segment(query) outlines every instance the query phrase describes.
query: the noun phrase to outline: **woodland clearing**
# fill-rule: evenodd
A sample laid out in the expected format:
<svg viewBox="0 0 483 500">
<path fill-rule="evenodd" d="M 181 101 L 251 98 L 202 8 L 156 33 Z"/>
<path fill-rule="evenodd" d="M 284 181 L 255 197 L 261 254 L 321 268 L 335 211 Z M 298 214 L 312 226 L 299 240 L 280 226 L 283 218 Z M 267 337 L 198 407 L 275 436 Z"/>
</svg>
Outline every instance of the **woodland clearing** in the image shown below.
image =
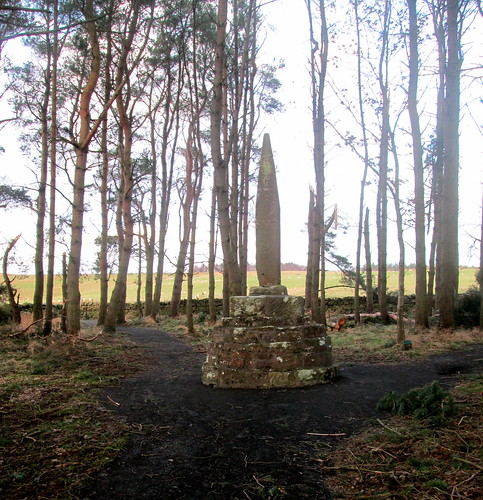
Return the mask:
<svg viewBox="0 0 483 500">
<path fill-rule="evenodd" d="M 395 334 L 394 328 L 371 325 L 359 330 L 354 327 L 333 335 L 335 357 L 342 366 L 340 379 L 331 384 L 292 390 L 219 390 L 203 386 L 199 378 L 206 336 L 188 338 L 184 326 L 171 324 L 171 334 L 158 325 L 127 326 L 115 337 L 98 336 L 91 342 L 62 338 L 3 338 L 1 384 L 2 450 L 0 491 L 5 498 L 249 498 L 415 498 L 479 498 L 481 493 L 481 408 L 483 347 L 479 331 L 460 331 L 444 335 L 433 333 L 411 337 L 414 349 L 402 352 L 397 346 L 384 347 Z M 435 428 L 409 417 L 395 417 L 376 409 L 377 402 L 392 389 L 401 393 L 437 380 L 454 394 L 459 412 L 445 427 Z M 93 329 L 85 330 L 85 338 L 95 338 Z"/>
</svg>

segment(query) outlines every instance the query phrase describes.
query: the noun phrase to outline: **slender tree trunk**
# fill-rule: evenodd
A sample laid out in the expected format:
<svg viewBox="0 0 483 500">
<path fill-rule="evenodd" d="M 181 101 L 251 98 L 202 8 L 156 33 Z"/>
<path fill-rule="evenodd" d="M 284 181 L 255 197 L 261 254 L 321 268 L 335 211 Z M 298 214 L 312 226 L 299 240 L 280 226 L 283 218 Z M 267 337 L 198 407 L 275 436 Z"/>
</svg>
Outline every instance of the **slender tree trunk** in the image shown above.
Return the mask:
<svg viewBox="0 0 483 500">
<path fill-rule="evenodd" d="M 96 87 L 100 72 L 100 53 L 96 27 L 93 0 L 86 0 L 84 9 L 86 21 L 85 25 L 89 38 L 89 44 L 92 56 L 90 74 L 82 92 L 79 111 L 80 127 L 79 142 L 76 148 L 76 165 L 74 177 L 74 186 L 69 263 L 67 279 L 67 297 L 66 301 L 67 311 L 66 323 L 67 331 L 70 335 L 77 335 L 80 330 L 80 319 L 81 315 L 79 282 L 81 261 L 85 184 L 85 177 L 87 166 L 90 126 L 90 107 L 91 99 Z"/>
<path fill-rule="evenodd" d="M 61 331 L 66 334 L 67 331 L 67 287 L 68 269 L 67 258 L 66 253 L 63 253 L 62 258 L 62 298 L 61 321 Z"/>
<path fill-rule="evenodd" d="M 225 92 L 224 88 L 226 84 L 225 76 L 225 46 L 227 15 L 227 0 L 219 0 L 218 7 L 216 49 L 212 105 L 211 122 L 211 142 L 212 158 L 214 166 L 214 183 L 217 200 L 219 222 L 221 241 L 223 251 L 225 272 L 228 279 L 228 291 L 230 296 L 241 295 L 241 275 L 236 252 L 236 242 L 232 241 L 231 230 L 228 177 L 228 158 L 223 153 L 221 146 L 222 133 L 223 99 Z"/>
<path fill-rule="evenodd" d="M 217 313 L 215 303 L 215 288 L 216 284 L 215 279 L 216 243 L 217 224 L 216 223 L 216 194 L 213 187 L 212 192 L 211 211 L 210 218 L 210 226 L 209 249 L 208 271 L 209 279 L 209 288 L 208 292 L 209 302 L 209 316 L 211 321 L 215 322 L 217 318 Z"/>
<path fill-rule="evenodd" d="M 415 321 L 416 329 L 425 329 L 429 327 L 428 318 L 427 293 L 426 264 L 425 222 L 424 178 L 423 161 L 423 153 L 418 108 L 418 97 L 419 58 L 418 45 L 419 32 L 417 10 L 417 0 L 407 0 L 409 15 L 409 46 L 410 50 L 409 59 L 409 70 L 408 109 L 410 118 L 412 138 L 413 154 L 415 213 L 415 230 L 416 278 L 416 290 Z"/>
<path fill-rule="evenodd" d="M 444 159 L 441 237 L 442 241 L 441 256 L 441 273 L 439 301 L 439 307 L 440 329 L 452 329 L 455 325 L 454 309 L 455 299 L 458 289 L 458 200 L 459 140 L 460 88 L 460 75 L 461 69 L 459 23 L 459 0 L 447 0 L 447 22 L 448 36 L 445 112 L 445 129 L 444 142 L 445 146 Z"/>
<path fill-rule="evenodd" d="M 438 0 L 431 4 L 431 11 L 438 52 L 438 65 L 439 69 L 438 74 L 439 79 L 437 95 L 436 136 L 434 146 L 432 166 L 432 181 L 431 198 L 434 214 L 433 231 L 429 263 L 428 286 L 427 300 L 428 302 L 428 315 L 432 313 L 434 303 L 435 289 L 436 291 L 436 302 L 438 301 L 437 296 L 439 295 L 441 274 L 440 255 L 442 245 L 441 238 L 441 209 L 444 145 L 444 114 L 445 82 L 446 52 L 445 33 L 446 27 L 444 17 L 445 8 L 443 6 L 444 0 Z"/>
<path fill-rule="evenodd" d="M 145 316 L 151 316 L 153 311 L 153 298 L 154 284 L 153 280 L 154 274 L 154 266 L 156 231 L 157 203 L 157 179 L 158 175 L 157 168 L 157 162 L 155 144 L 156 140 L 155 133 L 155 124 L 152 122 L 150 129 L 151 157 L 152 155 L 151 178 L 151 203 L 149 217 L 149 222 L 150 232 L 148 240 L 145 246 L 146 275 L 145 290 Z M 154 121 L 154 116 L 150 120 Z"/>
<path fill-rule="evenodd" d="M 201 143 L 198 136 L 198 155 L 202 156 L 198 160 L 198 173 L 196 177 L 195 188 L 195 194 L 193 202 L 190 237 L 187 285 L 187 325 L 189 333 L 193 333 L 194 331 L 193 306 L 192 308 L 193 292 L 194 266 L 195 262 L 196 232 L 196 228 L 198 209 L 198 202 L 202 187 L 203 167 L 203 160 L 200 147 Z"/>
<path fill-rule="evenodd" d="M 361 263 L 362 243 L 364 219 L 364 198 L 369 166 L 369 156 L 367 134 L 365 122 L 364 100 L 362 93 L 362 58 L 360 28 L 360 21 L 358 8 L 360 0 L 354 0 L 354 10 L 356 25 L 357 47 L 357 64 L 358 86 L 358 97 L 359 111 L 364 150 L 364 168 L 361 183 L 359 203 L 359 215 L 358 230 L 356 252 L 356 271 L 355 282 L 354 305 L 354 315 L 356 324 L 360 324 L 360 304 L 359 295 L 361 283 Z M 370 293 L 372 297 L 372 289 Z"/>
<path fill-rule="evenodd" d="M 369 214 L 369 210 L 367 207 L 366 210 L 364 224 L 364 240 L 365 244 L 366 276 L 366 313 L 372 313 L 374 309 L 373 296 L 373 289 L 372 266 L 371 251 L 370 247 Z"/>
<path fill-rule="evenodd" d="M 180 242 L 180 246 L 177 261 L 173 284 L 173 287 L 170 304 L 170 317 L 177 317 L 180 313 L 180 305 L 182 290 L 182 285 L 185 272 L 186 259 L 188 251 L 189 241 L 189 229 L 190 223 L 186 208 L 184 208 L 183 223 L 184 228 L 182 240 Z M 184 199 L 184 204 L 188 204 L 188 201 Z"/>
<path fill-rule="evenodd" d="M 311 188 L 310 192 L 307 227 L 308 233 L 308 243 L 307 262 L 305 286 L 305 309 L 308 311 L 312 311 L 314 307 L 313 298 L 314 298 L 313 289 L 313 283 L 314 275 L 318 279 L 318 272 L 314 272 L 314 250 L 315 246 L 314 241 L 314 215 L 315 195 Z"/>
<path fill-rule="evenodd" d="M 43 318 L 44 273 L 44 246 L 45 236 L 44 232 L 46 212 L 46 197 L 47 179 L 49 167 L 49 130 L 48 115 L 51 91 L 51 53 L 50 38 L 47 38 L 47 56 L 44 94 L 40 112 L 41 114 L 41 146 L 40 169 L 40 177 L 36 209 L 37 220 L 36 225 L 35 270 L 35 285 L 33 297 L 33 321 L 37 321 Z"/>
<path fill-rule="evenodd" d="M 377 201 L 378 269 L 378 303 L 382 322 L 387 324 L 389 320 L 387 304 L 387 197 L 388 165 L 389 139 L 390 130 L 389 121 L 389 99 L 388 78 L 389 24 L 391 5 L 390 0 L 385 0 L 384 19 L 382 37 L 382 45 L 379 62 L 379 71 L 378 75 L 382 101 L 382 118 L 379 161 L 379 169 Z"/>
<path fill-rule="evenodd" d="M 325 0 L 316 1 L 320 25 L 320 31 L 316 37 L 314 29 L 314 19 L 312 15 L 312 0 L 305 0 L 308 12 L 311 44 L 310 71 L 312 83 L 312 119 L 314 142 L 314 168 L 316 181 L 315 200 L 314 229 L 314 267 L 312 275 L 312 301 L 313 320 L 326 325 L 325 302 L 325 237 L 324 224 L 325 202 L 325 113 L 324 98 L 325 82 L 328 59 L 328 47 L 329 43 L 328 30 L 325 12 Z M 318 290 L 320 287 L 320 304 Z"/>
<path fill-rule="evenodd" d="M 481 206 L 482 216 L 481 226 L 480 247 L 480 267 L 478 277 L 480 297 L 480 331 L 483 331 L 483 195 L 482 197 L 482 202 Z"/>
<path fill-rule="evenodd" d="M 137 280 L 136 301 L 139 319 L 143 317 L 143 307 L 141 299 L 142 281 L 142 264 L 143 260 L 142 255 L 142 245 L 141 228 L 139 223 L 138 230 L 138 273 Z"/>
<path fill-rule="evenodd" d="M 166 97 L 164 107 L 164 119 L 161 147 L 161 192 L 158 237 L 158 256 L 151 317 L 155 320 L 159 312 L 163 278 L 166 237 L 168 228 L 169 212 L 174 165 L 175 152 L 178 143 L 179 129 L 179 104 L 181 92 L 182 78 L 179 79 L 177 95 L 172 97 L 173 74 L 169 71 L 167 77 L 168 79 Z M 171 152 L 172 150 L 171 159 L 168 163 L 168 146 L 172 141 Z M 174 136 L 170 142 L 170 134 L 174 126 Z M 151 121 L 151 128 L 156 122 Z"/>
<path fill-rule="evenodd" d="M 103 326 L 106 320 L 108 304 L 109 279 L 108 256 L 108 234 L 109 226 L 108 215 L 109 211 L 108 204 L 108 186 L 109 164 L 108 137 L 108 119 L 109 115 L 107 111 L 103 118 L 101 128 L 101 148 L 102 154 L 100 195 L 101 205 L 101 228 L 99 257 L 100 279 L 100 297 L 98 321 L 97 322 L 98 326 Z M 104 94 L 104 102 L 108 101 L 112 91 L 111 75 L 112 53 L 112 42 L 111 37 L 107 37 L 106 57 L 104 69 L 105 73 Z M 111 12 L 113 5 L 111 1 Z"/>
<path fill-rule="evenodd" d="M 397 236 L 399 247 L 398 280 L 397 315 L 397 343 L 402 344 L 405 339 L 404 310 L 405 290 L 405 251 L 404 232 L 400 196 L 400 169 L 394 130 L 392 130 L 390 136 L 395 168 L 394 169 L 394 180 L 393 197 L 396 216 Z"/>
<path fill-rule="evenodd" d="M 47 279 L 46 286 L 46 303 L 44 327 L 44 334 L 48 336 L 52 331 L 53 307 L 54 275 L 55 267 L 56 209 L 56 183 L 57 161 L 57 118 L 58 96 L 57 90 L 58 80 L 58 60 L 59 56 L 58 23 L 58 0 L 54 0 L 53 5 L 53 26 L 52 65 L 51 86 L 52 90 L 51 99 L 51 125 L 50 138 L 51 142 L 50 151 L 50 175 L 49 198 L 49 224 L 48 247 Z"/>
</svg>

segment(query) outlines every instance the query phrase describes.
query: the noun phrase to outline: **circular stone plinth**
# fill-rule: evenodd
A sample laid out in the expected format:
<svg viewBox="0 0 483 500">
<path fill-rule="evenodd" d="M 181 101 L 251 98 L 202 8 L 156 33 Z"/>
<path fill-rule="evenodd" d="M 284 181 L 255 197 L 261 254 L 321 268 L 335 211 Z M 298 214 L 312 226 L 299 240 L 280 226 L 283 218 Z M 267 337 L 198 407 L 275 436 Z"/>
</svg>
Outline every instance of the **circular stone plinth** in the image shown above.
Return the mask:
<svg viewBox="0 0 483 500">
<path fill-rule="evenodd" d="M 276 388 L 293 388 L 309 386 L 324 383 L 328 383 L 339 377 L 339 367 L 335 365 L 327 367 L 298 369 L 283 371 L 274 371 L 218 367 L 205 363 L 202 369 L 202 380 L 205 385 L 210 385 L 221 388 L 269 389 Z"/>
</svg>

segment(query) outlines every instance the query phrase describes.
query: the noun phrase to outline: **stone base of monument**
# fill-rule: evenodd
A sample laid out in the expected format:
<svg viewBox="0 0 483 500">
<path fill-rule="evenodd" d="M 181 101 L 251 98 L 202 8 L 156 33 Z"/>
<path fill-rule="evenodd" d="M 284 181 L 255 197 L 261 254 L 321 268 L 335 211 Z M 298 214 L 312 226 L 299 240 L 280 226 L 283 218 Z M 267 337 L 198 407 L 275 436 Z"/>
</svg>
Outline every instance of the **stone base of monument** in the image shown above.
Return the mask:
<svg viewBox="0 0 483 500">
<path fill-rule="evenodd" d="M 230 317 L 224 318 L 221 326 L 215 328 L 212 342 L 208 348 L 207 358 L 202 368 L 202 380 L 204 384 L 222 388 L 294 388 L 330 382 L 339 376 L 339 367 L 333 364 L 330 339 L 323 325 L 311 323 L 304 313 L 304 298 L 287 295 L 286 288 L 279 285 L 274 287 L 253 287 L 247 297 L 232 297 L 230 301 Z"/>
</svg>

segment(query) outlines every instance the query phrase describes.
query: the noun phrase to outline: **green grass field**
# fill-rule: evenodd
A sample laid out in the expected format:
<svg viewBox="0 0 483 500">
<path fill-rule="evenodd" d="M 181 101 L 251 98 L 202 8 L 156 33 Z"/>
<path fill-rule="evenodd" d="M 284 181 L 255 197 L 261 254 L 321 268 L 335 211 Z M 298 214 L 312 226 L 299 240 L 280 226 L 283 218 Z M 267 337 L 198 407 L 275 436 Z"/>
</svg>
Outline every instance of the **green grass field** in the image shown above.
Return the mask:
<svg viewBox="0 0 483 500">
<path fill-rule="evenodd" d="M 290 294 L 295 295 L 304 295 L 305 279 L 305 271 L 283 271 L 282 276 L 282 283 L 287 287 Z M 327 297 L 343 297 L 352 295 L 352 289 L 345 287 L 339 287 L 341 272 L 329 271 L 326 276 Z M 12 284 L 18 291 L 20 295 L 20 303 L 28 303 L 32 302 L 34 286 L 34 277 L 30 276 L 17 276 Z M 89 301 L 99 301 L 99 281 L 93 276 L 82 276 L 80 285 L 82 300 Z M 459 291 L 463 292 L 477 285 L 475 277 L 477 269 L 473 268 L 460 269 L 460 276 Z M 194 296 L 201 299 L 208 297 L 208 273 L 198 273 L 194 281 Z M 173 283 L 174 275 L 165 273 L 161 300 L 166 302 L 170 299 Z M 137 284 L 137 275 L 129 275 L 127 301 L 136 302 Z M 407 269 L 406 274 L 406 294 L 414 294 L 415 280 L 415 273 L 414 269 Z M 397 291 L 397 271 L 390 271 L 388 275 L 388 291 Z M 61 278 L 57 277 L 55 281 L 54 296 L 54 302 L 61 302 Z M 221 298 L 222 284 L 222 274 L 216 274 L 216 295 Z M 257 284 L 256 272 L 249 272 L 248 277 L 248 287 L 253 286 Z M 186 288 L 184 288 L 182 297 L 186 298 Z"/>
</svg>

